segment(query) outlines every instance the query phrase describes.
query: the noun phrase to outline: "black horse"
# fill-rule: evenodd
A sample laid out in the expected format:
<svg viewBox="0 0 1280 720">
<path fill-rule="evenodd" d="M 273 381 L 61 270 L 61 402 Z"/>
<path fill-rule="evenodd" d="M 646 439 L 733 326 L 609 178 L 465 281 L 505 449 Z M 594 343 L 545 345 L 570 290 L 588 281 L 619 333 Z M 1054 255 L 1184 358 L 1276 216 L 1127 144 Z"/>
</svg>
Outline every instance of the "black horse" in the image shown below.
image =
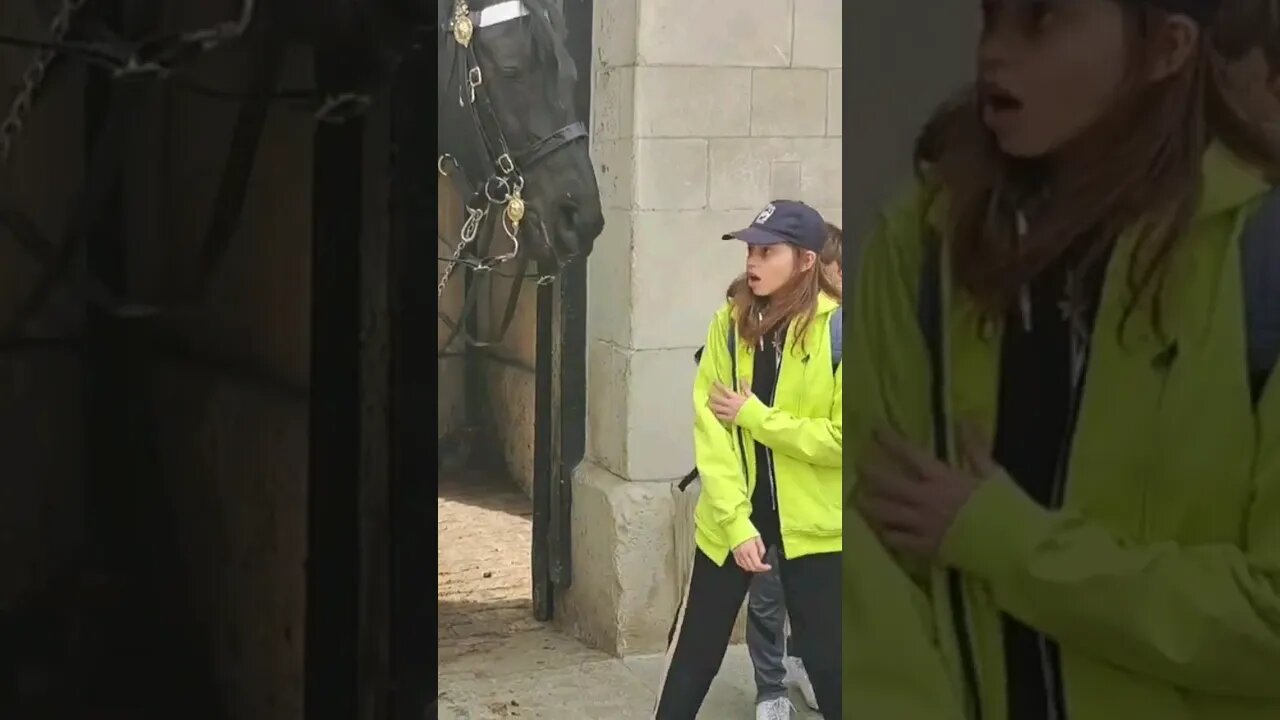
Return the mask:
<svg viewBox="0 0 1280 720">
<path fill-rule="evenodd" d="M 479 233 L 494 232 L 512 242 L 502 249 L 507 257 L 519 252 L 558 265 L 589 254 L 603 226 L 598 187 L 588 151 L 587 132 L 576 111 L 573 96 L 578 71 L 566 48 L 563 16 L 556 0 L 438 0 L 439 33 L 438 132 L 439 169 L 465 194 L 468 215 L 478 221 L 482 214 L 492 227 Z M 480 263 L 486 262 L 485 252 L 471 247 L 470 254 Z"/>
</svg>

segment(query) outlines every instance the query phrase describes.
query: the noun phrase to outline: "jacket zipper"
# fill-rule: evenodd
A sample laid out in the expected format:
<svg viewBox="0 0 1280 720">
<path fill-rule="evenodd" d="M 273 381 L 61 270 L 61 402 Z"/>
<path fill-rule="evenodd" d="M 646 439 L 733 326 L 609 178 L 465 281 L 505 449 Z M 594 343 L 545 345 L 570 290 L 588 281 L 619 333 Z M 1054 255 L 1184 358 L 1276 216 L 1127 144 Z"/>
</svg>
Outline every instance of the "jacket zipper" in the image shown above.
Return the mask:
<svg viewBox="0 0 1280 720">
<path fill-rule="evenodd" d="M 768 469 L 770 481 L 770 492 L 772 509 L 778 514 L 779 530 L 781 530 L 781 516 L 778 510 L 776 474 L 772 449 L 766 447 L 766 456 L 768 463 Z M 770 400 L 772 406 L 776 398 L 779 381 L 782 356 L 781 346 L 775 337 L 774 345 L 775 353 L 775 365 L 774 386 Z"/>
<path fill-rule="evenodd" d="M 1069 453 L 1074 436 L 1080 401 L 1082 385 L 1076 378 L 1071 389 L 1073 395 L 1067 418 L 1067 430 L 1060 445 L 1054 480 L 1051 490 L 1050 510 L 1055 510 L 1061 507 L 1064 495 Z M 1048 638 L 1040 632 L 1038 639 L 1040 663 L 1046 691 L 1046 720 L 1064 720 L 1059 708 L 1062 701 L 1061 669 L 1052 662 Z M 1073 346 L 1073 357 L 1077 351 Z"/>
<path fill-rule="evenodd" d="M 1071 376 L 1069 382 L 1070 398 L 1065 430 L 1059 447 L 1050 497 L 1050 510 L 1058 509 L 1063 505 L 1069 462 L 1070 450 L 1073 444 L 1083 392 L 1085 370 L 1088 357 L 1088 331 L 1083 319 L 1069 303 L 1064 307 L 1068 328 Z M 1064 707 L 1065 699 L 1062 695 L 1061 672 L 1060 666 L 1052 662 L 1048 638 L 1040 633 L 1038 641 L 1040 653 L 1041 667 L 1046 689 L 1046 719 L 1051 720 L 1064 720 L 1060 707 Z M 1067 275 L 1067 287 L 1072 288 L 1072 275 Z"/>
<path fill-rule="evenodd" d="M 983 720 L 984 715 L 977 674 L 976 665 L 968 621 L 967 605 L 963 591 L 963 578 L 959 570 L 947 569 L 947 587 L 952 623 L 956 637 L 962 667 L 963 677 L 972 711 L 972 720 Z"/>
<path fill-rule="evenodd" d="M 743 437 L 742 428 L 734 426 L 735 436 L 740 454 L 740 462 L 749 497 L 751 491 L 750 482 L 750 472 Z M 731 371 L 733 376 L 731 379 L 733 388 L 735 393 L 741 392 L 739 385 L 736 342 L 731 351 Z"/>
<path fill-rule="evenodd" d="M 964 685 L 970 707 L 970 720 L 983 720 L 984 714 L 970 629 L 961 571 L 948 567 L 946 575 L 948 604 L 960 659 Z M 945 413 L 934 413 L 935 454 L 945 462 L 950 462 L 951 455 L 949 445 L 950 434 Z M 936 408 L 943 408 L 946 389 L 940 378 L 932 385 L 933 403 Z M 940 368 L 941 359 L 940 354 L 932 360 Z"/>
<path fill-rule="evenodd" d="M 1070 304 L 1064 304 L 1063 310 L 1068 326 L 1071 376 L 1069 389 L 1072 399 L 1068 406 L 1067 429 L 1059 445 L 1050 495 L 1051 510 L 1059 506 L 1065 480 L 1066 455 L 1069 451 L 1075 423 L 1077 389 L 1083 368 L 1078 347 L 1077 318 L 1069 313 Z M 1040 669 L 1045 691 L 1045 720 L 1063 720 L 1058 711 L 1060 690 L 1059 673 L 1052 660 L 1048 640 L 1044 634 L 1037 632 L 1037 651 Z M 1033 305 L 1029 284 L 1023 284 L 1019 291 L 1019 306 L 1023 332 L 1032 332 Z M 1014 214 L 1016 238 L 1020 245 L 1028 234 L 1028 223 L 1025 213 L 1019 210 Z M 1071 288 L 1071 276 L 1068 274 L 1066 287 Z"/>
<path fill-rule="evenodd" d="M 781 534 L 783 527 L 781 515 L 778 510 L 776 472 L 774 463 L 772 450 L 766 447 L 766 467 L 770 484 L 770 497 L 772 509 L 778 513 L 779 533 Z M 741 428 L 737 428 L 737 437 L 739 449 L 741 454 L 744 479 L 748 488 L 748 495 L 751 495 L 750 478 L 751 474 L 748 468 L 746 451 L 742 435 Z M 778 382 L 780 378 L 782 351 L 779 345 L 775 339 L 775 371 L 773 396 L 776 397 Z M 737 380 L 735 376 L 734 383 L 735 392 L 740 392 L 737 386 Z M 760 343 L 763 351 L 763 338 Z"/>
</svg>

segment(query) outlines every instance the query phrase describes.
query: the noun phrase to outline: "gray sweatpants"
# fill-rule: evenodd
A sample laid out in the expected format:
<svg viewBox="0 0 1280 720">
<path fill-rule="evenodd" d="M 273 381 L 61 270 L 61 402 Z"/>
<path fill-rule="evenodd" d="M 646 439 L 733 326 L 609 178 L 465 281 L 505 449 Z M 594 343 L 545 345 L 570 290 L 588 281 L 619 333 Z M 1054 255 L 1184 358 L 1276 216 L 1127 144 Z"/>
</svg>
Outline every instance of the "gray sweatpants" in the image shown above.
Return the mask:
<svg viewBox="0 0 1280 720">
<path fill-rule="evenodd" d="M 757 692 L 756 703 L 787 694 L 785 683 L 786 671 L 783 661 L 787 653 L 787 617 L 783 587 L 780 579 L 777 548 L 771 546 L 766 553 L 765 562 L 773 567 L 769 572 L 755 575 L 751 581 L 748 598 L 748 611 L 746 637 L 749 654 L 753 665 Z"/>
</svg>

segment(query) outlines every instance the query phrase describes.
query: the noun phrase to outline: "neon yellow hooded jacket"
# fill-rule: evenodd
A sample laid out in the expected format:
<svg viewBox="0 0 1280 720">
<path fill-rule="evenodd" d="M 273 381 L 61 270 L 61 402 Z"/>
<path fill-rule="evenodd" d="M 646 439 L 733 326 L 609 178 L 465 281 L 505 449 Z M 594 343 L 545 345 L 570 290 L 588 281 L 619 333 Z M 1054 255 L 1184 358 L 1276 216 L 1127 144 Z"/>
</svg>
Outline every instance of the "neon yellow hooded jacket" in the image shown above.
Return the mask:
<svg viewBox="0 0 1280 720">
<path fill-rule="evenodd" d="M 842 370 L 832 370 L 830 314 L 840 311 L 837 301 L 820 294 L 817 309 L 801 343 L 796 337 L 796 322 L 789 326 L 772 408 L 753 396 L 743 406 L 734 424 L 743 431 L 741 446 L 735 437 L 734 426 L 720 422 L 706 404 L 715 381 L 734 388 L 727 336 L 732 323 L 732 306 L 726 302 L 710 323 L 693 390 L 696 465 L 703 485 L 695 510 L 696 545 L 717 564 L 723 564 L 731 550 L 759 533 L 750 521 L 751 496 L 756 480 L 754 440 L 773 450 L 783 548 L 788 558 L 841 550 L 842 464 Z M 750 388 L 755 349 L 739 340 L 737 347 L 738 388 Z"/>
<path fill-rule="evenodd" d="M 952 608 L 941 568 L 910 572 L 888 565 L 888 555 L 867 530 L 849 533 L 846 571 L 845 652 L 845 706 L 873 717 L 950 720 L 964 716 L 968 692 L 977 694 L 984 720 L 1007 720 L 1000 611 L 1007 612 L 1059 642 L 1068 720 L 1273 720 L 1280 717 L 1280 390 L 1274 382 L 1254 409 L 1248 394 L 1238 236 L 1267 188 L 1261 179 L 1216 145 L 1205 155 L 1203 194 L 1189 236 L 1172 259 L 1163 310 L 1164 340 L 1144 321 L 1131 322 L 1122 342 L 1117 328 L 1130 296 L 1127 278 L 1135 238 L 1122 236 L 1108 268 L 1070 463 L 1063 509 L 1051 512 L 1035 503 L 1007 477 L 988 478 L 962 510 L 945 540 L 940 561 L 963 572 L 963 604 Z M 927 356 L 915 310 L 925 222 L 938 211 L 919 195 L 886 217 L 877 236 L 867 244 L 853 309 L 846 367 L 851 391 L 852 453 L 865 446 L 874 427 L 892 427 L 923 447 L 932 447 Z M 948 417 L 973 419 L 995 436 L 1000 336 L 978 334 L 976 308 L 944 280 Z M 911 715 L 876 713 L 908 702 L 901 695 L 918 697 Z M 976 689 L 963 680 L 966 653 L 977 677 Z"/>
</svg>

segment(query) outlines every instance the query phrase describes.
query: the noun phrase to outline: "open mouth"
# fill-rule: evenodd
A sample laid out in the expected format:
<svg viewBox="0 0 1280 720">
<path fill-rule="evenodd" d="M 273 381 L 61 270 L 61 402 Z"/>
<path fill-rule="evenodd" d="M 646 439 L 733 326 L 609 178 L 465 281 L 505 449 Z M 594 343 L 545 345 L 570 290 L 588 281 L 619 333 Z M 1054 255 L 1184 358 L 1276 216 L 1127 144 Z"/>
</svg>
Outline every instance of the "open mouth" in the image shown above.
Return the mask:
<svg viewBox="0 0 1280 720">
<path fill-rule="evenodd" d="M 984 109 L 997 113 L 1002 113 L 1016 111 L 1022 109 L 1024 103 L 1013 93 L 996 83 L 983 83 L 981 90 L 981 97 Z"/>
<path fill-rule="evenodd" d="M 750 283 L 754 283 L 760 281 L 760 277 L 758 274 L 751 272 L 747 272 L 747 281 Z"/>
</svg>

